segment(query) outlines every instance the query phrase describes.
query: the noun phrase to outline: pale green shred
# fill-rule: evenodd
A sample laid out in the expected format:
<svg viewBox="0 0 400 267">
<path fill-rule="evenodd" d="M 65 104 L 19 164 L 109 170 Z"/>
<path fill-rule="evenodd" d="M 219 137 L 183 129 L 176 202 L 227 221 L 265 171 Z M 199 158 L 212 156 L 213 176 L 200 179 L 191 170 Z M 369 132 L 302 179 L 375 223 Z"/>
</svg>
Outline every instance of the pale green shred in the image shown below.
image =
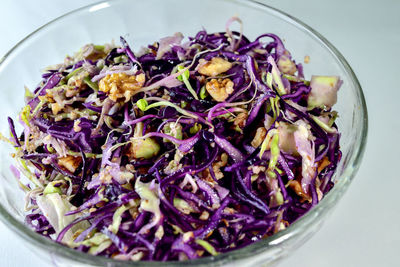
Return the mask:
<svg viewBox="0 0 400 267">
<path fill-rule="evenodd" d="M 273 170 L 274 170 L 277 163 L 280 152 L 279 145 L 279 134 L 276 133 L 272 138 L 270 145 L 271 157 L 269 163 L 268 169 L 272 171 Z"/>
<path fill-rule="evenodd" d="M 261 145 L 260 150 L 259 156 L 261 159 L 263 155 L 266 150 L 270 140 L 271 140 L 271 135 L 267 134 L 267 135 Z"/>
<path fill-rule="evenodd" d="M 196 239 L 195 242 L 201 246 L 208 252 L 213 256 L 217 256 L 219 254 L 212 245 L 208 242 L 204 240 L 200 239 Z"/>
<path fill-rule="evenodd" d="M 272 82 L 270 80 L 271 78 L 268 77 L 268 73 L 267 76 L 267 80 L 268 80 L 267 84 L 269 85 L 273 85 L 272 84 L 273 81 L 276 85 L 276 89 L 279 95 L 283 95 L 287 93 L 282 81 L 281 76 L 281 74 L 278 68 L 274 59 L 270 56 L 269 56 L 267 60 L 272 66 L 271 72 L 272 80 Z M 271 87 L 272 89 L 272 86 L 270 86 Z"/>
<path fill-rule="evenodd" d="M 62 175 L 64 180 L 66 180 L 69 184 L 69 188 L 67 190 L 67 196 L 70 196 L 72 192 L 73 186 L 73 184 L 71 178 Z"/>
<path fill-rule="evenodd" d="M 130 209 L 132 207 L 129 205 L 123 205 L 120 207 L 114 212 L 113 217 L 113 221 L 109 228 L 109 230 L 115 234 L 117 234 L 122 220 L 122 214 L 126 211 Z"/>
<path fill-rule="evenodd" d="M 142 183 L 138 178 L 135 183 L 135 191 L 139 194 L 141 201 L 140 205 L 140 209 L 150 212 L 154 214 L 153 222 L 158 222 L 161 218 L 162 217 L 160 207 L 160 200 L 159 198 L 154 191 L 150 189 L 150 187 L 151 183 Z"/>
<path fill-rule="evenodd" d="M 205 99 L 208 95 L 208 93 L 205 86 L 203 86 L 200 91 L 200 97 L 201 99 Z"/>
<path fill-rule="evenodd" d="M 184 79 L 188 79 L 190 75 L 190 73 L 188 69 L 185 70 L 185 67 L 181 65 L 178 65 L 176 69 L 176 72 L 180 72 L 183 71 L 183 73 L 181 75 L 177 76 L 177 79 L 180 81 L 184 81 Z"/>
<path fill-rule="evenodd" d="M 175 109 L 180 113 L 189 117 L 198 119 L 197 118 L 197 116 L 190 113 L 178 106 L 177 105 L 165 100 L 166 101 L 161 101 L 153 103 L 149 105 L 148 106 L 148 102 L 144 99 L 141 99 L 136 102 L 136 103 L 139 109 L 143 110 L 141 111 L 146 111 L 152 108 L 158 107 L 161 106 L 167 106 L 171 107 Z"/>
<path fill-rule="evenodd" d="M 78 68 L 69 73 L 65 78 L 67 81 L 72 77 L 75 75 L 83 69 L 81 66 L 80 68 Z"/>
<path fill-rule="evenodd" d="M 186 107 L 188 104 L 189 103 L 185 101 L 181 101 L 181 108 L 186 108 Z"/>
<path fill-rule="evenodd" d="M 20 188 L 25 192 L 29 192 L 33 189 L 31 189 L 24 184 L 20 181 L 19 180 L 17 181 Z M 29 210 L 24 210 L 27 211 Z"/>
<path fill-rule="evenodd" d="M 173 224 L 171 225 L 174 231 L 173 233 L 176 235 L 180 234 L 184 234 L 183 230 L 178 226 Z"/>
<path fill-rule="evenodd" d="M 48 183 L 45 188 L 43 192 L 44 194 L 45 195 L 57 193 L 57 194 L 61 194 L 62 192 L 60 187 L 56 187 L 53 185 L 60 183 L 60 181 L 54 181 L 49 183 Z"/>
<path fill-rule="evenodd" d="M 190 214 L 191 212 L 195 212 L 195 211 L 188 202 L 182 199 L 178 198 L 174 198 L 173 201 L 173 205 L 179 210 L 183 213 L 186 214 Z"/>
<path fill-rule="evenodd" d="M 266 76 L 266 82 L 269 88 L 273 88 L 272 87 L 273 78 L 272 75 L 269 71 Z"/>
<path fill-rule="evenodd" d="M 73 206 L 71 204 L 68 200 L 60 195 L 61 194 L 48 194 L 41 196 L 37 196 L 36 199 L 38 205 L 42 213 L 53 227 L 57 235 L 67 226 L 74 220 L 83 215 L 79 214 L 80 213 L 67 216 L 64 215 L 71 210 Z M 75 232 L 81 229 L 86 229 L 90 226 L 88 222 L 82 221 L 75 225 L 65 233 L 63 240 L 65 243 L 71 242 Z"/>
<path fill-rule="evenodd" d="M 312 115 L 310 115 L 313 120 L 324 130 L 329 133 L 335 133 L 338 131 L 335 128 L 331 127 L 330 126 L 326 124 L 322 121 L 316 116 Z"/>
<path fill-rule="evenodd" d="M 149 137 L 150 138 L 140 139 L 132 139 L 127 143 L 131 143 L 133 147 L 132 151 L 133 153 L 133 157 L 136 158 L 143 158 L 147 159 L 151 158 L 159 153 L 160 149 L 160 145 L 153 138 Z M 136 124 L 133 138 L 143 137 L 142 136 L 143 129 L 144 125 L 143 122 L 140 122 Z M 117 144 L 111 148 L 115 148 L 113 147 L 122 144 Z M 126 143 L 122 143 L 123 146 Z"/>
<path fill-rule="evenodd" d="M 89 254 L 96 255 L 100 253 L 109 247 L 112 243 L 112 241 L 110 240 L 106 240 L 97 246 L 91 246 L 88 252 Z"/>
<path fill-rule="evenodd" d="M 268 132 L 268 133 L 261 145 L 259 157 L 262 158 L 262 156 L 265 152 L 269 143 L 270 147 L 271 157 L 269 162 L 268 171 L 269 176 L 274 177 L 276 177 L 276 174 L 274 172 L 280 153 L 279 142 L 279 135 L 277 129 L 273 129 Z"/>
<path fill-rule="evenodd" d="M 97 83 L 91 81 L 90 77 L 88 76 L 83 79 L 83 80 L 85 83 L 86 84 L 91 88 L 96 91 L 98 91 L 99 90 L 98 85 Z"/>
<path fill-rule="evenodd" d="M 255 174 L 251 175 L 251 182 L 252 182 L 256 181 L 259 177 L 259 175 L 258 174 Z"/>
<path fill-rule="evenodd" d="M 5 137 L 4 135 L 0 133 L 0 140 L 8 143 L 12 145 L 14 145 L 14 144 L 10 139 Z M 10 130 L 10 133 L 11 137 L 14 137 L 11 132 Z"/>
<path fill-rule="evenodd" d="M 278 96 L 274 98 L 269 98 L 270 102 L 270 106 L 273 112 L 273 118 L 275 121 L 278 116 L 280 112 L 279 101 L 279 96 Z"/>
<path fill-rule="evenodd" d="M 283 74 L 282 77 L 283 77 L 290 81 L 298 82 L 302 82 L 307 86 L 311 85 L 310 84 L 310 81 L 300 78 L 299 77 L 287 74 Z"/>
<path fill-rule="evenodd" d="M 82 111 L 78 110 L 74 110 L 74 114 L 75 113 L 81 116 L 79 117 L 84 117 L 88 116 L 97 115 L 98 113 L 98 112 L 87 109 L 83 109 Z M 74 120 L 73 113 L 59 113 L 57 116 L 61 117 L 63 119 L 70 119 Z M 43 114 L 43 116 L 47 116 L 47 114 Z"/>
<path fill-rule="evenodd" d="M 43 99 L 41 99 L 39 103 L 37 105 L 33 111 L 31 116 L 35 116 L 36 114 L 43 106 L 47 101 Z"/>
<path fill-rule="evenodd" d="M 175 122 L 171 122 L 166 124 L 165 125 L 163 128 L 164 133 L 173 137 L 177 139 L 182 140 L 183 138 L 182 129 L 182 125 L 179 123 Z M 165 142 L 169 142 L 169 140 L 165 138 L 162 140 Z"/>
<path fill-rule="evenodd" d="M 335 111 L 331 111 L 333 112 L 330 112 L 332 116 L 329 121 L 328 124 L 329 127 L 332 127 L 337 117 L 339 116 L 337 112 Z"/>
<path fill-rule="evenodd" d="M 50 153 L 51 153 L 55 152 L 54 148 L 49 144 L 48 145 L 47 143 L 46 148 L 49 152 Z M 79 154 L 81 153 L 75 152 L 73 152 Z"/>
<path fill-rule="evenodd" d="M 33 98 L 34 96 L 32 92 L 26 87 L 25 86 L 25 90 L 24 97 L 27 98 Z"/>
<path fill-rule="evenodd" d="M 260 148 L 260 152 L 259 157 L 262 158 L 262 156 L 266 150 L 271 139 L 274 135 L 278 134 L 278 133 L 277 129 L 271 129 L 267 134 L 263 142 L 262 143 Z"/>
<path fill-rule="evenodd" d="M 196 122 L 189 130 L 190 134 L 195 134 L 201 130 L 202 129 L 202 125 Z"/>
<path fill-rule="evenodd" d="M 89 254 L 95 255 L 103 251 L 107 248 L 112 244 L 112 242 L 105 234 L 99 233 L 95 233 L 92 237 L 77 244 L 79 247 L 79 245 L 83 245 L 89 247 L 90 247 L 89 252 Z"/>
<path fill-rule="evenodd" d="M 98 154 L 87 152 L 84 153 L 84 154 L 86 158 L 102 158 L 102 154 Z M 69 150 L 69 151 L 66 152 L 68 156 L 69 155 L 76 157 L 82 156 L 80 152 L 77 152 Z"/>
<path fill-rule="evenodd" d="M 118 132 L 123 132 L 123 130 L 118 128 L 115 128 L 112 124 L 113 120 L 110 116 L 106 116 L 104 119 L 104 121 L 108 128 L 113 129 L 114 129 Z"/>
<path fill-rule="evenodd" d="M 124 55 L 123 55 L 116 57 L 113 59 L 115 63 L 119 64 L 120 63 L 124 63 L 128 62 L 128 58 Z"/>
<path fill-rule="evenodd" d="M 100 51 L 104 52 L 105 46 L 103 45 L 93 45 L 94 49 Z"/>
<path fill-rule="evenodd" d="M 31 113 L 31 107 L 28 105 L 26 105 L 22 110 L 20 114 L 22 122 L 23 121 L 27 126 L 31 126 L 30 125 L 29 121 L 31 117 L 30 111 Z"/>
<path fill-rule="evenodd" d="M 281 192 L 279 188 L 279 191 L 276 192 L 274 196 L 276 204 L 278 205 L 282 205 L 284 202 L 283 194 Z"/>
<path fill-rule="evenodd" d="M 286 94 L 286 90 L 285 89 L 281 78 L 279 73 L 277 69 L 273 67 L 271 71 L 272 77 L 274 82 L 276 83 L 277 87 L 278 88 L 276 88 L 279 95 L 283 95 Z"/>
<path fill-rule="evenodd" d="M 22 167 L 20 169 L 24 175 L 26 177 L 33 183 L 37 186 L 41 188 L 43 188 L 43 184 L 37 179 L 36 175 L 33 174 L 26 164 L 25 160 L 19 158 L 17 161 Z"/>
</svg>

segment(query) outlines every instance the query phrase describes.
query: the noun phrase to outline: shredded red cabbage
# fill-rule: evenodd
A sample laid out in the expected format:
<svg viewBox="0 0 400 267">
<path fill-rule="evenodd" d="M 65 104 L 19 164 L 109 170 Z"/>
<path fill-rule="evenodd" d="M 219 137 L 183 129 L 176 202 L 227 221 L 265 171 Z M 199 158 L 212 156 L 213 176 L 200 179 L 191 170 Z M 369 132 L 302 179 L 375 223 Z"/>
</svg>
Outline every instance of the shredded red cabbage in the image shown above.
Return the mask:
<svg viewBox="0 0 400 267">
<path fill-rule="evenodd" d="M 207 33 L 204 29 L 185 41 L 180 33 L 167 37 L 135 53 L 121 36 L 121 46 L 89 44 L 60 64 L 48 68 L 43 75 L 43 79 L 33 93 L 26 92 L 26 105 L 18 118 L 24 129 L 18 136 L 12 119 L 8 118 L 11 136 L 10 141 L 16 149 L 17 167 L 30 182 L 21 186 L 28 194 L 26 222 L 38 233 L 65 245 L 87 253 L 125 260 L 174 261 L 210 256 L 244 247 L 288 227 L 320 201 L 333 186 L 332 176 L 341 157 L 336 121 L 337 113 L 331 109 L 342 81 L 337 76 L 314 76 L 306 80 L 300 63 L 295 62 L 279 37 L 273 34 L 262 34 L 252 42 L 241 33 L 229 30 L 229 24 L 240 19 L 234 18 L 229 21 L 225 32 Z"/>
</svg>

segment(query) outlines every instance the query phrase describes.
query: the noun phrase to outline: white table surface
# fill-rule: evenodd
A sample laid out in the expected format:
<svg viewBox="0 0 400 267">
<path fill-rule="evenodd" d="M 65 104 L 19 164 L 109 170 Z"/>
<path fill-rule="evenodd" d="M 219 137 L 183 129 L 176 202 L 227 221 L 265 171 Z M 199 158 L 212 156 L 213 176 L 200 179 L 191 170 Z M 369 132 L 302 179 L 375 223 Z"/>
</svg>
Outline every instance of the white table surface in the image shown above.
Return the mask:
<svg viewBox="0 0 400 267">
<path fill-rule="evenodd" d="M 400 250 L 400 207 L 399 203 L 400 178 L 396 170 L 400 163 L 398 136 L 400 132 L 400 125 L 398 101 L 400 101 L 400 66 L 400 0 L 365 1 L 359 0 L 306 0 L 300 1 L 270 0 L 265 2 L 286 12 L 300 19 L 318 31 L 334 44 L 347 59 L 358 77 L 366 95 L 369 112 L 369 132 L 367 148 L 363 162 L 354 182 L 329 219 L 317 234 L 282 263 L 280 267 L 314 267 L 361 266 L 365 267 L 386 266 L 400 266 L 399 254 Z M 38 27 L 66 12 L 97 1 L 91 0 L 71 1 L 53 0 L 32 1 L 28 0 L 1 0 L 0 31 L 0 56 L 5 54 L 13 45 Z M 49 266 L 22 245 L 19 240 L 0 222 L 0 266 Z"/>
</svg>

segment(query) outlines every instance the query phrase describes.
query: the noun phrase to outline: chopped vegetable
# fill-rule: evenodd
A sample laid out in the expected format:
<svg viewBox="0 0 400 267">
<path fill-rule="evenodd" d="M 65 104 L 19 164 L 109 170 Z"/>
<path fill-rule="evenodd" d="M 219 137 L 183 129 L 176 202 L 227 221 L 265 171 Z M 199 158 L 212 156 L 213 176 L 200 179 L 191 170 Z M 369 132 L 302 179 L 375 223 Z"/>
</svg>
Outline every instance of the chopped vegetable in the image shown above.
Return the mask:
<svg viewBox="0 0 400 267">
<path fill-rule="evenodd" d="M 304 78 L 302 68 L 285 48 L 280 38 L 272 34 L 263 34 L 251 42 L 242 32 L 232 32 L 229 28 L 234 21 L 243 26 L 241 20 L 235 16 L 227 22 L 225 32 L 211 33 L 202 30 L 186 40 L 180 32 L 133 52 L 126 39 L 121 38 L 121 46 L 88 44 L 63 63 L 46 68 L 42 81 L 33 92 L 25 91 L 26 103 L 17 119 L 23 126 L 22 133 L 15 128 L 14 121 L 9 117 L 10 138 L 0 137 L 16 148 L 13 155 L 18 163 L 11 167 L 22 189 L 27 192 L 27 224 L 43 236 L 83 252 L 118 259 L 150 261 L 174 261 L 211 256 L 241 248 L 288 227 L 318 203 L 334 184 L 332 176 L 340 159 L 339 132 L 335 121 L 337 114 L 333 109 L 341 82 L 338 76 L 312 76 L 311 81 Z"/>
</svg>

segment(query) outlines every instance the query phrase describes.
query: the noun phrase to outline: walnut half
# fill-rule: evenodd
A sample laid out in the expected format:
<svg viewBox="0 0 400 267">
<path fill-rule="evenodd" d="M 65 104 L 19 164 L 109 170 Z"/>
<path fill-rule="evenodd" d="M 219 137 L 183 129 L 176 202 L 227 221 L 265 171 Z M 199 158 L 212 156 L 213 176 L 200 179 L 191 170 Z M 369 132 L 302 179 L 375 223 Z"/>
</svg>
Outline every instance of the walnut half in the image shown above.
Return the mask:
<svg viewBox="0 0 400 267">
<path fill-rule="evenodd" d="M 213 99 L 219 102 L 221 102 L 225 101 L 228 97 L 234 90 L 233 88 L 234 84 L 229 78 L 221 79 L 222 78 L 218 79 L 212 79 L 208 82 L 206 84 L 206 89 Z"/>
<path fill-rule="evenodd" d="M 79 166 L 82 160 L 81 157 L 76 157 L 68 155 L 69 156 L 59 158 L 58 160 L 58 164 L 63 168 L 64 168 L 72 173 L 74 173 Z"/>
<path fill-rule="evenodd" d="M 135 91 L 141 88 L 144 84 L 145 80 L 145 76 L 143 73 L 136 75 L 128 75 L 125 73 L 116 73 L 107 75 L 102 79 L 100 80 L 99 85 L 99 90 L 104 92 L 108 95 L 110 99 L 116 102 L 117 101 L 124 98 L 124 102 L 128 102 L 133 95 Z"/>
<path fill-rule="evenodd" d="M 215 57 L 210 60 L 212 61 L 207 61 L 203 59 L 200 59 L 199 64 L 200 62 L 200 66 L 198 70 L 199 73 L 204 75 L 213 77 L 219 74 L 223 73 L 227 71 L 232 67 L 232 63 L 222 58 L 216 57 Z"/>
<path fill-rule="evenodd" d="M 263 127 L 259 127 L 256 131 L 256 132 L 255 136 L 251 143 L 252 147 L 256 148 L 260 146 L 264 140 L 266 136 L 267 132 L 267 130 Z"/>
</svg>

